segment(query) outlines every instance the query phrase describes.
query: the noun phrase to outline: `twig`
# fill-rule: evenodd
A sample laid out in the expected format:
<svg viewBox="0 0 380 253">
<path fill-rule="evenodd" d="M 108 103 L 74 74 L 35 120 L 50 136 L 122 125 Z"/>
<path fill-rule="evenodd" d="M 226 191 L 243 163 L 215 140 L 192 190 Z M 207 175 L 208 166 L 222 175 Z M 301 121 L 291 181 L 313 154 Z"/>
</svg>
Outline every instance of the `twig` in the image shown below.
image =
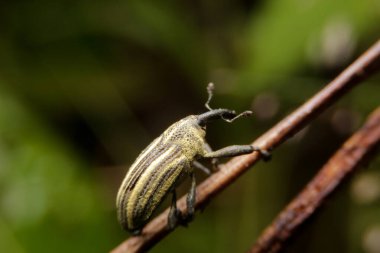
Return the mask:
<svg viewBox="0 0 380 253">
<path fill-rule="evenodd" d="M 344 143 L 344 144 L 322 168 L 319 172 L 308 184 L 304 189 L 274 220 L 263 232 L 257 241 L 255 245 L 251 248 L 250 253 L 274 253 L 279 251 L 287 240 L 294 234 L 295 230 L 309 218 L 329 195 L 334 191 L 351 172 L 360 167 L 363 161 L 367 161 L 373 157 L 374 151 L 380 144 L 380 107 L 372 113 L 363 127 Z"/>
<path fill-rule="evenodd" d="M 346 92 L 351 88 L 366 78 L 378 68 L 380 64 L 380 41 L 378 41 L 334 80 L 297 110 L 284 119 L 252 144 L 265 149 L 271 150 L 292 136 L 305 125 L 318 115 L 324 109 L 336 101 Z M 197 187 L 196 205 L 196 209 L 203 207 L 216 195 L 233 182 L 259 160 L 260 156 L 256 151 L 252 154 L 234 158 L 227 163 L 221 166 L 220 170 L 209 177 Z M 145 251 L 150 248 L 171 232 L 167 227 L 167 221 L 168 209 L 145 226 L 140 236 L 131 237 L 115 248 L 111 253 L 134 252 L 140 252 Z M 178 208 L 185 213 L 186 200 L 183 196 L 177 203 Z"/>
</svg>

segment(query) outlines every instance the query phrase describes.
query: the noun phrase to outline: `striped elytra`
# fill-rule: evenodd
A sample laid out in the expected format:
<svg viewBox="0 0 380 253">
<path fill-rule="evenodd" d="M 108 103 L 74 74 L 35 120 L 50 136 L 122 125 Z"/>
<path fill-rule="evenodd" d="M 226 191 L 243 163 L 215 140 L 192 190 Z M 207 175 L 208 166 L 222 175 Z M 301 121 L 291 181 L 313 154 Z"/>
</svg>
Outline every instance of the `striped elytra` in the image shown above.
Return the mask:
<svg viewBox="0 0 380 253">
<path fill-rule="evenodd" d="M 175 123 L 171 126 L 160 136 L 153 141 L 137 158 L 130 168 L 120 187 L 117 197 L 117 203 L 118 217 L 119 221 L 124 228 L 132 232 L 140 229 L 147 221 L 166 195 L 176 184 L 177 179 L 184 173 L 188 173 L 192 171 L 191 162 L 198 156 L 202 156 L 205 152 L 204 144 L 205 130 L 198 125 L 196 116 L 192 115 L 185 118 Z"/>
</svg>

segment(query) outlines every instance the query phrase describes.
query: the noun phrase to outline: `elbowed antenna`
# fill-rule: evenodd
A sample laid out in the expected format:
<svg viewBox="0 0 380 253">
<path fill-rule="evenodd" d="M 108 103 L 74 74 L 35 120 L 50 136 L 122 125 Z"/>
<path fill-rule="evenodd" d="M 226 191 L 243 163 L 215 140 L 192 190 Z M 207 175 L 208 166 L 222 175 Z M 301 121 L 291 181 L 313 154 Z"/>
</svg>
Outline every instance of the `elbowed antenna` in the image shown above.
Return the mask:
<svg viewBox="0 0 380 253">
<path fill-rule="evenodd" d="M 243 116 L 250 116 L 252 113 L 252 111 L 245 111 L 237 115 L 235 111 L 227 109 L 212 109 L 209 104 L 210 103 L 213 96 L 213 92 L 215 87 L 213 83 L 211 82 L 210 82 L 207 87 L 208 98 L 205 104 L 205 106 L 209 111 L 205 113 L 198 115 L 198 123 L 200 126 L 204 126 L 209 122 L 217 119 L 221 119 L 225 121 L 230 123 L 239 118 Z"/>
<path fill-rule="evenodd" d="M 215 85 L 211 82 L 210 82 L 207 87 L 208 96 L 208 100 L 206 101 L 205 106 L 209 111 L 212 111 L 213 110 L 210 106 L 209 104 L 213 96 L 214 86 Z"/>
<path fill-rule="evenodd" d="M 227 119 L 223 118 L 224 120 L 230 123 L 237 119 L 241 117 L 250 116 L 254 113 L 253 112 L 249 110 L 243 112 L 231 119 Z"/>
<path fill-rule="evenodd" d="M 209 122 L 217 119 L 221 119 L 225 121 L 230 123 L 239 118 L 244 116 L 248 116 L 252 114 L 252 112 L 250 111 L 245 111 L 237 115 L 235 111 L 226 109 L 213 109 L 209 111 L 202 114 L 198 115 L 198 123 L 200 126 L 204 126 Z"/>
</svg>

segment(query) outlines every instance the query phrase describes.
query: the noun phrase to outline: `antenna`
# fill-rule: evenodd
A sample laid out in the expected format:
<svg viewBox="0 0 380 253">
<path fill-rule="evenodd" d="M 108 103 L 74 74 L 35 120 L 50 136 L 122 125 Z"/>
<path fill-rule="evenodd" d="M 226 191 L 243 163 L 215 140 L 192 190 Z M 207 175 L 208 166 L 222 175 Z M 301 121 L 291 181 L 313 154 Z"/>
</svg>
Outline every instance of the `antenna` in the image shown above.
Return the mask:
<svg viewBox="0 0 380 253">
<path fill-rule="evenodd" d="M 213 110 L 210 106 L 209 104 L 213 96 L 213 94 L 214 88 L 215 88 L 213 83 L 211 82 L 210 82 L 207 87 L 208 97 L 207 102 L 206 100 L 205 106 L 207 109 L 211 111 L 212 110 Z"/>
</svg>

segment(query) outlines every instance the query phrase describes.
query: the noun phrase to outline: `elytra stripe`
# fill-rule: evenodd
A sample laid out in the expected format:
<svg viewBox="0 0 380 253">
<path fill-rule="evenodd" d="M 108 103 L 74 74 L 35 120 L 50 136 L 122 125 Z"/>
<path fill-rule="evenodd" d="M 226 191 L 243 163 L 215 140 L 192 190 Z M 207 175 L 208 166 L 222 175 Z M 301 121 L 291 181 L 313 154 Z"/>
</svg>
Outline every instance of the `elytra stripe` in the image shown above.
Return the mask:
<svg viewBox="0 0 380 253">
<path fill-rule="evenodd" d="M 166 170 L 167 166 L 167 164 L 172 163 L 176 158 L 180 157 L 181 152 L 181 148 L 178 146 L 173 146 L 173 148 L 169 155 L 170 156 L 166 159 L 163 159 L 160 163 L 155 165 L 155 169 L 152 170 L 150 174 L 150 176 L 148 180 L 143 186 L 144 186 L 143 191 L 141 191 L 139 197 L 140 197 L 146 194 L 146 193 L 151 186 L 152 182 L 153 183 L 158 181 L 155 180 L 157 176 L 161 174 Z"/>
<path fill-rule="evenodd" d="M 117 200 L 118 198 L 117 203 L 121 202 L 120 201 L 120 198 L 122 198 L 126 192 L 125 191 L 125 190 L 128 186 L 130 183 L 131 179 L 135 173 L 136 165 L 142 163 L 140 162 L 144 160 L 145 155 L 150 153 L 155 147 L 160 140 L 160 137 L 158 137 L 146 148 L 143 150 L 136 160 L 131 166 L 128 171 L 123 181 L 118 193 Z"/>
<path fill-rule="evenodd" d="M 180 158 L 181 153 L 181 149 L 179 146 L 175 146 L 170 153 L 168 158 L 161 160 L 161 162 L 155 165 L 155 168 L 149 172 L 149 176 L 146 181 L 142 183 L 142 189 L 135 190 L 140 192 L 138 196 L 139 202 L 137 202 L 134 208 L 133 216 L 136 217 L 138 210 L 140 210 L 140 214 L 143 208 L 146 204 L 151 195 L 155 193 L 157 186 L 160 187 L 162 183 L 159 180 L 165 172 L 169 169 L 173 167 L 172 164 L 178 164 L 177 160 Z"/>
<path fill-rule="evenodd" d="M 162 163 L 160 162 L 168 159 L 172 153 L 172 151 L 175 147 L 173 146 L 168 149 L 166 149 L 164 153 L 158 157 L 143 171 L 142 175 L 138 181 L 136 182 L 136 186 L 131 192 L 131 194 L 129 198 L 128 197 L 128 202 L 126 207 L 128 223 L 131 227 L 133 224 L 133 210 L 134 212 L 136 206 L 136 202 L 139 201 L 138 196 L 138 195 L 143 188 L 145 183 L 148 179 L 153 171 L 157 169 L 157 164 Z"/>
<path fill-rule="evenodd" d="M 131 171 L 130 175 L 126 175 L 130 178 L 127 188 L 131 190 L 135 185 L 137 181 L 145 170 L 147 166 L 160 155 L 168 148 L 167 142 L 174 134 L 178 132 L 178 128 L 180 128 L 185 123 L 184 119 L 178 122 L 175 128 L 173 128 L 174 124 L 165 131 L 161 136 L 156 139 L 157 141 L 156 145 L 151 145 L 155 143 L 154 142 L 145 150 L 141 154 L 136 161 L 131 167 L 130 171 Z"/>
<path fill-rule="evenodd" d="M 158 137 L 146 148 L 144 150 L 139 156 L 136 161 L 132 165 L 123 181 L 122 185 L 119 190 L 117 197 L 117 206 L 119 217 L 120 222 L 124 224 L 126 220 L 125 217 L 126 213 L 126 209 L 125 202 L 129 199 L 130 195 L 130 192 L 128 191 L 128 187 L 131 183 L 131 179 L 136 173 L 135 169 L 138 169 L 135 164 L 141 164 L 141 161 L 145 161 L 144 157 L 148 154 L 151 154 L 155 149 L 157 145 L 161 142 L 162 138 Z"/>
<path fill-rule="evenodd" d="M 160 158 L 167 149 L 165 146 L 161 145 L 157 152 L 157 150 L 147 153 L 147 156 L 143 163 L 141 163 L 140 167 L 135 167 L 136 172 L 130 176 L 135 177 L 133 178 L 128 182 L 127 182 L 123 195 L 126 196 L 128 191 L 132 191 L 133 194 L 133 189 L 138 181 L 141 177 L 146 171 L 149 167 L 151 165 L 158 159 L 162 159 Z M 128 194 L 128 198 L 126 198 L 122 199 L 121 204 L 120 202 L 121 207 L 125 208 L 125 202 L 130 200 L 129 199 L 129 195 L 131 194 Z"/>
<path fill-rule="evenodd" d="M 147 166 L 155 159 L 165 151 L 164 148 L 165 145 L 162 145 L 162 137 L 160 137 L 158 142 L 150 148 L 145 152 L 142 153 L 138 159 L 141 160 L 137 163 L 133 164 L 137 164 L 131 168 L 131 171 L 130 180 L 128 184 L 128 188 L 129 190 L 133 188 L 136 182 L 139 178 Z"/>
<path fill-rule="evenodd" d="M 158 182 L 150 195 L 145 205 L 144 205 L 142 214 L 146 214 L 148 216 L 147 218 L 151 215 L 154 210 L 154 209 L 163 199 L 163 198 L 166 194 L 177 178 L 183 170 L 183 168 L 185 165 L 184 159 L 180 159 L 177 164 L 174 165 L 176 166 L 171 166 L 171 169 L 166 170 L 166 172 L 160 175 L 160 179 L 159 177 Z M 160 187 L 160 194 L 157 194 L 157 193 Z M 168 183 L 164 183 L 167 181 L 171 182 L 170 184 Z M 154 199 L 161 195 L 159 199 Z"/>
</svg>

